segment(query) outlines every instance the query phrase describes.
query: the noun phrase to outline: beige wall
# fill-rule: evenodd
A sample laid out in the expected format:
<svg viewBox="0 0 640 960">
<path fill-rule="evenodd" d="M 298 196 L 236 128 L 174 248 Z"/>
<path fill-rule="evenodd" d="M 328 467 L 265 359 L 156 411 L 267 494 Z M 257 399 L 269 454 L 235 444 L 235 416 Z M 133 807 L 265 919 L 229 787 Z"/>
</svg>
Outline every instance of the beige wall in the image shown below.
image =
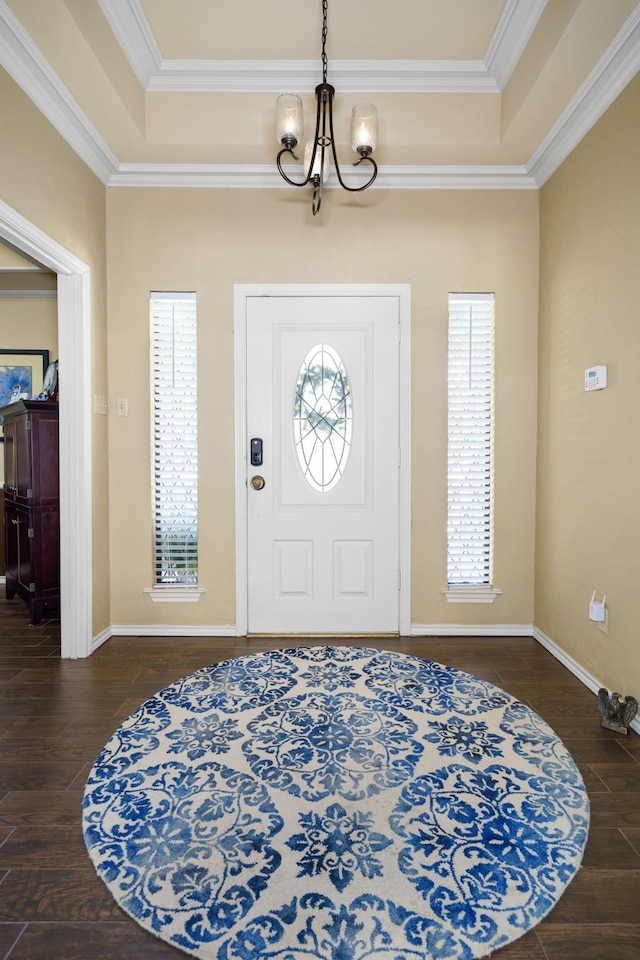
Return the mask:
<svg viewBox="0 0 640 960">
<path fill-rule="evenodd" d="M 640 404 L 638 398 L 638 361 L 640 357 L 640 326 L 637 308 L 640 208 L 640 77 L 637 76 L 541 191 L 540 368 L 539 456 L 536 573 L 536 624 L 603 685 L 640 698 L 640 512 L 638 508 L 640 465 Z M 584 369 L 595 364 L 608 364 L 609 387 L 603 392 L 584 393 Z M 600 599 L 605 593 L 610 611 L 607 634 L 588 618 L 588 603 L 594 588 Z"/>
<path fill-rule="evenodd" d="M 413 381 L 413 588 L 412 619 L 413 623 L 532 624 L 533 618 L 538 240 L 538 198 L 535 192 L 390 192 L 374 189 L 361 202 L 336 191 L 327 192 L 319 218 L 311 218 L 309 194 L 293 191 L 108 190 L 107 204 L 109 295 L 109 396 L 129 399 L 129 417 L 110 416 L 110 462 L 112 621 L 118 624 L 231 624 L 235 622 L 234 541 L 233 293 L 234 283 L 410 283 L 412 291 Z M 447 296 L 449 291 L 495 291 L 497 318 L 495 585 L 505 592 L 491 605 L 447 604 L 440 593 L 446 586 L 446 396 Z M 153 604 L 142 590 L 152 584 L 149 357 L 149 294 L 150 290 L 196 290 L 198 297 L 199 345 L 200 584 L 207 592 L 198 604 Z"/>
<path fill-rule="evenodd" d="M 57 299 L 54 292 L 54 296 L 42 297 L 0 297 L 0 354 L 3 349 L 48 350 L 50 362 L 57 359 Z"/>
<path fill-rule="evenodd" d="M 2 148 L 0 152 L 0 198 L 86 264 L 91 269 L 91 301 L 92 381 L 95 394 L 107 394 L 106 361 L 105 191 L 103 186 L 5 72 L 0 68 L 0 129 L 2 133 Z M 94 416 L 92 448 L 93 494 L 93 610 L 94 635 L 110 623 L 109 598 L 108 514 L 107 483 L 107 417 Z M 60 389 L 64 390 L 64 372 L 60 371 Z"/>
</svg>

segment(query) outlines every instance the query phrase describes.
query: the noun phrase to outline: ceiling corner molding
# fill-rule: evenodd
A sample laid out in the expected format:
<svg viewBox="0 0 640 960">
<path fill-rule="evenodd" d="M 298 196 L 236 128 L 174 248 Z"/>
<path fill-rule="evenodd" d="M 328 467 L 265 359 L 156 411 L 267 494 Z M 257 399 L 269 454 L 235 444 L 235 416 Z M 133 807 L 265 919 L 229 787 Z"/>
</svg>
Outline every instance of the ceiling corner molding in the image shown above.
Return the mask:
<svg viewBox="0 0 640 960">
<path fill-rule="evenodd" d="M 339 85 L 340 89 L 350 93 L 441 93 L 496 94 L 500 92 L 493 77 L 488 74 L 482 60 L 336 60 L 331 62 L 332 79 Z M 313 63 L 314 79 L 313 90 L 318 77 L 318 65 Z"/>
<path fill-rule="evenodd" d="M 162 60 L 158 71 L 150 78 L 146 89 L 151 92 L 246 93 L 279 93 L 284 89 L 295 89 L 303 93 L 313 93 L 320 77 L 317 60 Z M 331 60 L 332 79 L 344 93 L 466 93 L 496 94 L 500 92 L 495 79 L 487 73 L 483 61 L 370 60 Z"/>
<path fill-rule="evenodd" d="M 127 58 L 143 89 L 147 90 L 151 81 L 162 69 L 162 55 L 143 10 L 138 0 L 97 0 L 111 29 Z"/>
<path fill-rule="evenodd" d="M 171 164 L 122 164 L 110 181 L 108 187 L 171 188 L 281 189 L 287 187 L 273 165 Z M 536 189 L 535 180 L 522 165 L 471 166 L 459 165 L 388 165 L 379 167 L 376 184 L 379 189 L 401 190 L 494 189 Z M 331 166 L 326 188 L 335 188 L 339 186 L 333 167 Z"/>
<path fill-rule="evenodd" d="M 488 48 L 484 61 L 485 69 L 495 80 L 500 91 L 504 90 L 532 35 L 549 0 L 507 0 L 499 21 Z"/>
<path fill-rule="evenodd" d="M 105 185 L 118 167 L 118 159 L 106 143 L 12 12 L 4 0 L 0 0 L 0 64 L 21 88 L 71 147 Z"/>
<path fill-rule="evenodd" d="M 316 61 L 308 60 L 196 60 L 166 59 L 161 62 L 159 69 L 150 80 L 147 88 L 149 92 L 246 93 L 278 93 L 291 87 L 303 93 L 313 92 L 318 81 L 318 66 Z"/>
<path fill-rule="evenodd" d="M 527 171 L 535 180 L 538 187 L 542 186 L 568 156 L 633 78 L 640 69 L 640 4 L 631 15 L 575 95 L 533 153 L 526 165 Z"/>
<path fill-rule="evenodd" d="M 108 183 L 108 187 L 173 188 L 257 188 L 286 186 L 275 166 L 266 165 L 165 163 L 122 163 Z"/>
<path fill-rule="evenodd" d="M 512 189 L 536 189 L 535 181 L 527 172 L 523 165 L 386 165 L 379 168 L 377 183 L 381 188 L 392 189 L 444 190 L 461 189 L 499 190 Z"/>
</svg>

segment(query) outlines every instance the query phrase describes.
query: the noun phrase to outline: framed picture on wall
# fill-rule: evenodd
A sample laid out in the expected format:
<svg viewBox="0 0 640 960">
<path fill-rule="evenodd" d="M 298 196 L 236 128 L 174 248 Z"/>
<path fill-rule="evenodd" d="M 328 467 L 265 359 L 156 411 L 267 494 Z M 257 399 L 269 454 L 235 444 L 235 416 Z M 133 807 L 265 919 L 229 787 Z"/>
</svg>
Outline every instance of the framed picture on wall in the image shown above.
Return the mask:
<svg viewBox="0 0 640 960">
<path fill-rule="evenodd" d="M 49 350 L 17 349 L 6 349 L 0 348 L 0 407 L 20 399 L 30 399 L 42 392 L 43 383 L 46 371 L 49 365 Z M 4 441 L 3 430 L 0 426 L 0 442 Z"/>
</svg>

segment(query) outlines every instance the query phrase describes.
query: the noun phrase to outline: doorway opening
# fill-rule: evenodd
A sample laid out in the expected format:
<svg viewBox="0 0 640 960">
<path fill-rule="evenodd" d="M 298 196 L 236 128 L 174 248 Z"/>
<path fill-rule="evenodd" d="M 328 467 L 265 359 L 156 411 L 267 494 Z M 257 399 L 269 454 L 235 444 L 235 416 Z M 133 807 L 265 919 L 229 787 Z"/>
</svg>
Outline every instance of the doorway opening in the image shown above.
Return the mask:
<svg viewBox="0 0 640 960">
<path fill-rule="evenodd" d="M 91 435 L 90 300 L 90 272 L 88 266 L 8 205 L 0 200 L 0 239 L 20 253 L 46 267 L 58 275 L 58 352 L 61 387 L 59 394 L 60 429 L 59 446 L 60 476 L 60 585 L 61 657 L 66 658 L 88 657 L 93 650 L 92 595 L 92 568 Z"/>
</svg>

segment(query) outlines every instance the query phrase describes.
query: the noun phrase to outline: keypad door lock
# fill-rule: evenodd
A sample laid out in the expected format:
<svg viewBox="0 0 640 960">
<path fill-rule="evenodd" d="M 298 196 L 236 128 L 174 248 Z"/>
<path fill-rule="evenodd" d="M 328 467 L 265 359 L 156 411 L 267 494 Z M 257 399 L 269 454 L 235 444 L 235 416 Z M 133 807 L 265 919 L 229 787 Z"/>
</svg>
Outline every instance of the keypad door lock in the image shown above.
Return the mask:
<svg viewBox="0 0 640 960">
<path fill-rule="evenodd" d="M 250 440 L 250 457 L 252 466 L 261 466 L 263 463 L 263 443 L 262 438 L 255 437 Z"/>
</svg>

